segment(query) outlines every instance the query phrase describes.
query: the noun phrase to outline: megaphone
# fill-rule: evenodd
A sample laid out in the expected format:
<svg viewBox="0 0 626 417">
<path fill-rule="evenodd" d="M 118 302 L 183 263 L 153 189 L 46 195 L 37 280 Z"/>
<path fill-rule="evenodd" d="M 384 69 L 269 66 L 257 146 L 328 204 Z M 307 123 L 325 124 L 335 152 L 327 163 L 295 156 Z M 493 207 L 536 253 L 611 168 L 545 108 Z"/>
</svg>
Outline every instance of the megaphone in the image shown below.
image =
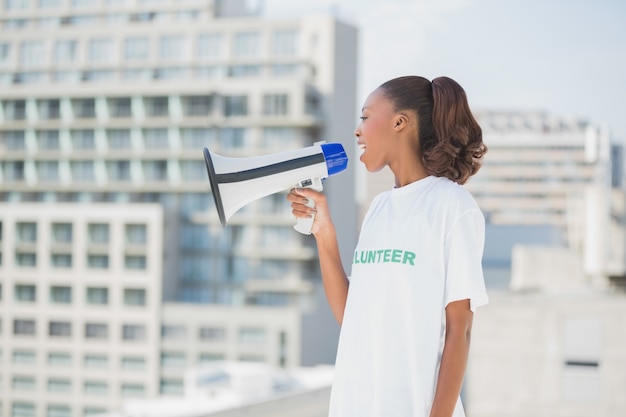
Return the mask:
<svg viewBox="0 0 626 417">
<path fill-rule="evenodd" d="M 323 190 L 322 180 L 346 169 L 348 160 L 345 150 L 340 143 L 318 142 L 309 147 L 262 156 L 241 158 L 226 157 L 210 152 L 208 148 L 204 147 L 204 156 L 212 192 L 221 224 L 225 227 L 227 222 L 234 213 L 252 201 L 291 188 L 311 188 L 319 191 Z M 298 218 L 294 227 L 300 233 L 309 234 L 315 217 L 310 218 Z M 314 201 L 309 201 L 308 205 L 314 208 Z"/>
</svg>

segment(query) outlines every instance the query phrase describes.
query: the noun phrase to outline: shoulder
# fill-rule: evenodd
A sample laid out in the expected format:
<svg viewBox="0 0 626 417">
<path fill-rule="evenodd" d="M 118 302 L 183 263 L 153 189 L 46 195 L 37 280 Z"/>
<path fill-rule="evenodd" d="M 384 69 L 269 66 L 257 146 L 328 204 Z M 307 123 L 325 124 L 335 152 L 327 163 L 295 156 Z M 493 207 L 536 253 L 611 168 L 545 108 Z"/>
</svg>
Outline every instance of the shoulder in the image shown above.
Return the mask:
<svg viewBox="0 0 626 417">
<path fill-rule="evenodd" d="M 479 206 L 472 194 L 463 186 L 444 177 L 437 177 L 433 189 L 433 193 L 435 193 L 442 203 L 449 207 L 450 209 L 459 211 L 459 215 L 467 211 L 475 210 L 480 212 Z"/>
</svg>

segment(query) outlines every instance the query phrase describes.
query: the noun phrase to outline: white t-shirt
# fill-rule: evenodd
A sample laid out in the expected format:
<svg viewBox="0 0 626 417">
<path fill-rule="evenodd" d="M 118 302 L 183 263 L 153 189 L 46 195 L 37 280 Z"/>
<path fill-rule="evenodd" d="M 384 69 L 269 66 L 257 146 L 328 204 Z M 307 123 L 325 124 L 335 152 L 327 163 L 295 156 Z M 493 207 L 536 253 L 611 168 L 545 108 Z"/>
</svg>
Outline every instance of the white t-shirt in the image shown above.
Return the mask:
<svg viewBox="0 0 626 417">
<path fill-rule="evenodd" d="M 365 217 L 353 260 L 348 296 L 340 335 L 330 407 L 329 417 L 428 417 L 434 396 L 445 335 L 445 307 L 452 301 L 469 299 L 472 311 L 488 302 L 481 265 L 484 240 L 484 217 L 472 196 L 461 186 L 445 178 L 431 176 L 411 184 L 382 193 L 374 199 Z M 460 398 L 453 417 L 465 416 Z"/>
</svg>

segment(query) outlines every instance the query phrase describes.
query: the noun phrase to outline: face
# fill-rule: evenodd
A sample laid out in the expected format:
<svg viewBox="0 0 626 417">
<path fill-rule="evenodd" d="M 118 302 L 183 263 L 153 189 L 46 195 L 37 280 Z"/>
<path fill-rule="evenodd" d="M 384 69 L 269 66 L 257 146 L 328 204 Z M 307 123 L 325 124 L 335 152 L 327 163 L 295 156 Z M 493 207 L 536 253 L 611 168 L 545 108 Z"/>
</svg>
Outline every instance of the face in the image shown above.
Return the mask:
<svg viewBox="0 0 626 417">
<path fill-rule="evenodd" d="M 368 171 L 373 172 L 379 171 L 388 164 L 393 151 L 392 146 L 394 142 L 389 139 L 393 137 L 394 131 L 394 120 L 395 114 L 391 103 L 384 95 L 381 90 L 377 89 L 372 92 L 365 101 L 362 111 L 361 120 L 355 131 L 359 147 L 363 152 L 360 157 L 360 161 L 364 163 Z"/>
</svg>

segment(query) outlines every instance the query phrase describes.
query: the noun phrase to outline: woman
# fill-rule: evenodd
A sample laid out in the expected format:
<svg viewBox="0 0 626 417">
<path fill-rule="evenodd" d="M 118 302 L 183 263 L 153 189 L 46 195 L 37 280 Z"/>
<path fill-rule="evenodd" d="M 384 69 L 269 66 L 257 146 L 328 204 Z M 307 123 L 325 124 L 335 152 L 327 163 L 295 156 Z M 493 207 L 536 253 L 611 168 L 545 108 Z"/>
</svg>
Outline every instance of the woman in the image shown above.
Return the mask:
<svg viewBox="0 0 626 417">
<path fill-rule="evenodd" d="M 324 195 L 308 189 L 293 190 L 288 196 L 295 216 L 305 217 L 316 211 L 312 232 L 317 242 L 322 276 L 328 302 L 341 328 L 330 407 L 330 417 L 464 417 L 460 394 L 468 356 L 472 320 L 476 308 L 487 303 L 481 262 L 484 239 L 484 218 L 473 197 L 461 186 L 480 168 L 482 158 L 487 149 L 483 143 L 481 130 L 471 113 L 464 90 L 452 79 L 440 76 L 431 82 L 422 77 L 410 76 L 393 79 L 383 84 L 369 95 L 362 109 L 361 122 L 355 132 L 362 154 L 360 159 L 370 173 L 389 166 L 395 177 L 395 188 L 377 195 L 364 219 L 353 260 L 351 278 L 347 277 L 340 260 L 336 234 Z M 305 206 L 307 199 L 315 200 L 315 210 Z"/>
</svg>

